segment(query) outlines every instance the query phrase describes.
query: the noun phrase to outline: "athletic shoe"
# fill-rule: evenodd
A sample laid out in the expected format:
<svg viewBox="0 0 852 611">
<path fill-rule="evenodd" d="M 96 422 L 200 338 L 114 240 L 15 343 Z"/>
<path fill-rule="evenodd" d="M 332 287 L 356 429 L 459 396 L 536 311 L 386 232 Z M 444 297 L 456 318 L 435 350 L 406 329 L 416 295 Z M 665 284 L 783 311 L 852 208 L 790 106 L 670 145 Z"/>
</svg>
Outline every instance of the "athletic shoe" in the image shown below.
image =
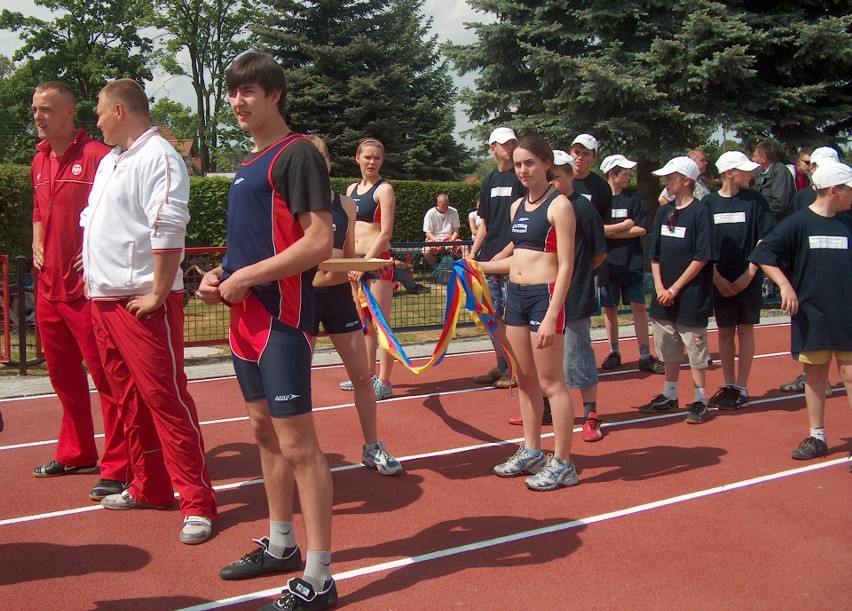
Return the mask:
<svg viewBox="0 0 852 611">
<path fill-rule="evenodd" d="M 174 505 L 173 503 L 167 506 L 159 506 L 141 502 L 133 499 L 128 490 L 125 490 L 119 494 L 112 494 L 105 497 L 101 500 L 102 506 L 108 509 L 120 510 L 141 509 L 153 509 L 162 510 L 171 509 Z"/>
<path fill-rule="evenodd" d="M 641 413 L 656 413 L 669 412 L 678 409 L 678 401 L 675 399 L 668 399 L 664 394 L 659 394 L 650 402 L 640 407 L 639 409 Z"/>
<path fill-rule="evenodd" d="M 194 516 L 190 515 L 185 517 L 184 524 L 180 533 L 180 541 L 185 544 L 191 545 L 201 543 L 207 540 L 212 534 L 212 519 L 201 516 Z"/>
<path fill-rule="evenodd" d="M 605 370 L 610 370 L 620 366 L 621 364 L 621 358 L 619 352 L 611 352 L 604 360 L 601 364 L 601 368 Z"/>
<path fill-rule="evenodd" d="M 299 569 L 302 564 L 302 558 L 298 547 L 291 548 L 290 553 L 283 558 L 278 558 L 268 553 L 269 537 L 253 540 L 259 546 L 238 560 L 220 570 L 220 577 L 225 580 L 243 580 L 267 575 L 288 573 Z"/>
<path fill-rule="evenodd" d="M 517 381 L 514 377 L 510 379 L 508 374 L 506 371 L 499 379 L 493 383 L 493 387 L 500 389 L 505 389 L 517 387 L 518 385 Z"/>
<path fill-rule="evenodd" d="M 89 494 L 89 498 L 94 501 L 99 501 L 109 495 L 122 493 L 129 483 L 110 479 L 100 479 L 92 489 Z"/>
<path fill-rule="evenodd" d="M 827 455 L 828 448 L 826 442 L 814 437 L 808 437 L 802 441 L 798 447 L 791 454 L 792 458 L 798 460 L 808 460 Z"/>
<path fill-rule="evenodd" d="M 652 356 L 647 359 L 639 360 L 638 367 L 639 370 L 656 374 L 665 374 L 665 365 L 655 357 Z"/>
<path fill-rule="evenodd" d="M 489 371 L 486 374 L 478 375 L 473 378 L 473 382 L 477 384 L 488 385 L 492 385 L 504 375 L 504 370 L 499 369 L 498 367 L 494 367 Z"/>
<path fill-rule="evenodd" d="M 376 444 L 370 446 L 364 445 L 362 449 L 362 464 L 370 468 L 375 468 L 383 475 L 394 475 L 399 473 L 403 470 L 400 462 L 391 455 L 386 449 L 383 441 L 377 441 Z"/>
<path fill-rule="evenodd" d="M 93 473 L 98 470 L 97 464 L 92 464 L 84 466 L 73 466 L 64 464 L 54 460 L 46 464 L 33 469 L 33 475 L 36 477 L 53 477 L 74 474 L 84 474 Z"/>
<path fill-rule="evenodd" d="M 579 484 L 578 474 L 572 461 L 565 463 L 551 456 L 546 465 L 535 475 L 525 480 L 525 484 L 530 490 L 539 491 L 551 491 L 561 487 L 569 487 Z"/>
<path fill-rule="evenodd" d="M 706 422 L 709 418 L 709 411 L 707 406 L 701 401 L 696 401 L 689 406 L 687 415 L 686 422 L 692 424 L 698 424 Z"/>
<path fill-rule="evenodd" d="M 323 591 L 317 593 L 311 584 L 299 578 L 291 578 L 282 592 L 282 596 L 272 603 L 262 607 L 260 611 L 316 611 L 333 607 L 338 602 L 338 596 L 334 579 L 327 582 Z"/>
<path fill-rule="evenodd" d="M 549 401 L 545 396 L 544 401 L 545 405 L 543 414 L 542 419 L 542 425 L 551 426 L 553 424 L 551 411 Z M 510 417 L 508 421 L 510 425 L 523 425 L 523 421 L 522 416 L 518 415 L 516 416 Z"/>
<path fill-rule="evenodd" d="M 493 470 L 495 474 L 501 477 L 514 477 L 522 475 L 525 473 L 534 474 L 538 472 L 547 462 L 547 457 L 541 450 L 537 454 L 521 445 L 512 457 L 505 462 L 495 466 Z"/>
<path fill-rule="evenodd" d="M 382 400 L 390 398 L 392 395 L 393 388 L 391 384 L 386 384 L 374 376 L 373 379 L 373 387 L 375 395 L 376 400 Z"/>
<path fill-rule="evenodd" d="M 708 405 L 717 407 L 723 410 L 737 410 L 749 404 L 749 396 L 743 394 L 737 389 L 730 386 L 725 386 L 708 401 Z"/>
<path fill-rule="evenodd" d="M 593 410 L 583 424 L 583 428 L 582 437 L 585 442 L 592 442 L 599 441 L 604 436 L 600 427 L 601 422 L 597 415 Z"/>
<path fill-rule="evenodd" d="M 354 391 L 354 386 L 351 380 L 347 380 L 338 384 L 341 390 L 348 391 Z M 373 376 L 373 379 L 375 379 L 375 376 Z"/>
<path fill-rule="evenodd" d="M 803 373 L 798 376 L 792 381 L 787 383 L 780 386 L 780 390 L 784 392 L 794 393 L 795 392 L 801 392 L 804 390 L 805 380 L 805 374 Z"/>
</svg>

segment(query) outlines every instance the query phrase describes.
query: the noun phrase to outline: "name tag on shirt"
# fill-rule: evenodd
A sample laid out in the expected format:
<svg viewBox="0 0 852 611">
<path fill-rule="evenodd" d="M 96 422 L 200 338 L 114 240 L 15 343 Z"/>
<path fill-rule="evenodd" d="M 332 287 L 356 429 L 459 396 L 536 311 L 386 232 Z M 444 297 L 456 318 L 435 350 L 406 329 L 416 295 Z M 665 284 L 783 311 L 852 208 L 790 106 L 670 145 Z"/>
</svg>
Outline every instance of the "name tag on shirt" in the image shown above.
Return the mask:
<svg viewBox="0 0 852 611">
<path fill-rule="evenodd" d="M 661 226 L 661 235 L 663 236 L 677 238 L 681 239 L 685 238 L 686 234 L 686 227 L 677 226 L 671 229 L 666 225 Z"/>
<path fill-rule="evenodd" d="M 491 197 L 502 197 L 500 196 L 511 197 L 512 195 L 512 187 L 508 186 L 501 187 L 493 187 L 491 190 Z"/>
<path fill-rule="evenodd" d="M 746 223 L 746 216 L 745 212 L 733 212 L 731 213 L 720 213 L 714 214 L 714 220 L 715 224 L 721 224 Z"/>
<path fill-rule="evenodd" d="M 624 219 L 628 218 L 628 209 L 612 209 L 612 213 L 611 215 L 613 219 Z"/>
<path fill-rule="evenodd" d="M 809 247 L 812 249 L 828 249 L 849 250 L 848 238 L 844 236 L 836 236 L 814 235 L 809 237 Z"/>
</svg>

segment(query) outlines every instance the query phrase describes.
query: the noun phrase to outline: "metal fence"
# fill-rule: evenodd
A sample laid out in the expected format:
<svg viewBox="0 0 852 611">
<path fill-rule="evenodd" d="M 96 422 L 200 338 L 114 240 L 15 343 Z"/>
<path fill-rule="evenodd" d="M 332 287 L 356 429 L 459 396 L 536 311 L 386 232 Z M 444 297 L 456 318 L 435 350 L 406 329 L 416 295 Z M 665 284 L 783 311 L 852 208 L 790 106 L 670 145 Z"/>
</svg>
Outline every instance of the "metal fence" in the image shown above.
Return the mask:
<svg viewBox="0 0 852 611">
<path fill-rule="evenodd" d="M 15 257 L 16 267 L 14 279 L 10 278 L 9 259 L 8 255 L 0 255 L 0 304 L 2 308 L 0 327 L 2 334 L 0 341 L 0 363 L 18 366 L 20 375 L 26 375 L 27 367 L 38 364 L 43 361 L 43 354 L 40 340 L 35 323 L 35 287 L 38 276 L 30 274 L 30 261 L 22 256 Z"/>
</svg>

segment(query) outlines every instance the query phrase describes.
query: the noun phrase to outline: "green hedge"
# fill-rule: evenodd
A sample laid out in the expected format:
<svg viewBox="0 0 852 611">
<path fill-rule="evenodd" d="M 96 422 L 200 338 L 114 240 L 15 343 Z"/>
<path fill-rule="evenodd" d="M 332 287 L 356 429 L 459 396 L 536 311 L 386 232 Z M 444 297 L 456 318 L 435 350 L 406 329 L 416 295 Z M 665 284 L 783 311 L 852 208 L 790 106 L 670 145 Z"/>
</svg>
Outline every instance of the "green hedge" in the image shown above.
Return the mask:
<svg viewBox="0 0 852 611">
<path fill-rule="evenodd" d="M 401 181 L 392 181 L 396 193 L 397 203 L 393 242 L 423 241 L 422 222 L 425 212 L 433 205 L 438 194 L 444 192 L 449 196 L 450 204 L 458 209 L 464 238 L 469 238 L 467 216 L 474 208 L 479 192 L 479 183 Z M 31 226 L 32 190 L 28 165 L 0 165 L 0 224 L 4 229 L 0 238 L 0 254 L 31 256 Z M 221 177 L 191 178 L 189 209 L 192 219 L 188 228 L 187 246 L 226 246 L 226 218 L 227 196 L 231 180 Z M 332 178 L 332 187 L 342 192 L 356 179 Z"/>
</svg>

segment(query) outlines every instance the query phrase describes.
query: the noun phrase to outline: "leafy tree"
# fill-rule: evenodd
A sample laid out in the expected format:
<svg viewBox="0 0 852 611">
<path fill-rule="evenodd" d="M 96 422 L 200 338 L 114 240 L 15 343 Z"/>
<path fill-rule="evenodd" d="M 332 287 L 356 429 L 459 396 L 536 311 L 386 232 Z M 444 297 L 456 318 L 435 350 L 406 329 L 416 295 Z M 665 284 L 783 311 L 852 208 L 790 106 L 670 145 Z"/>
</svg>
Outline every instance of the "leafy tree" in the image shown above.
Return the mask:
<svg viewBox="0 0 852 611">
<path fill-rule="evenodd" d="M 650 165 L 704 141 L 721 125 L 750 143 L 767 136 L 796 145 L 845 139 L 850 134 L 850 74 L 852 70 L 851 19 L 847 3 L 804 0 L 797 2 L 678 0 L 594 0 L 553 0 L 543 3 L 526 0 L 467 0 L 474 9 L 497 16 L 494 23 L 467 25 L 477 33 L 478 41 L 469 45 L 447 45 L 446 52 L 461 73 L 477 71 L 476 90 L 464 90 L 461 95 L 471 120 L 483 123 L 474 133 L 483 137 L 497 124 L 509 124 L 522 131 L 539 131 L 556 145 L 567 146 L 578 132 L 592 132 L 603 141 L 604 153 L 623 152 L 640 158 L 640 189 L 649 195 L 657 186 L 650 186 Z"/>
<path fill-rule="evenodd" d="M 20 33 L 23 45 L 13 56 L 14 61 L 26 60 L 26 69 L 35 81 L 58 80 L 66 82 L 77 95 L 78 119 L 82 126 L 90 129 L 96 124 L 95 109 L 98 91 L 110 80 L 128 76 L 142 82 L 152 78 L 148 65 L 148 56 L 152 49 L 151 40 L 140 33 L 141 20 L 150 10 L 151 4 L 143 0 L 101 0 L 97 2 L 86 0 L 35 0 L 36 4 L 59 14 L 50 21 L 25 16 L 21 13 L 4 10 L 0 14 L 0 28 Z"/>
<path fill-rule="evenodd" d="M 245 34 L 246 24 L 260 12 L 250 10 L 244 0 L 157 0 L 150 24 L 168 33 L 158 56 L 158 63 L 170 74 L 190 77 L 195 94 L 198 140 L 203 172 L 216 171 L 216 158 L 210 154 L 220 146 L 221 123 L 230 113 L 227 102 L 224 73 L 235 58 L 251 46 L 250 37 Z"/>
<path fill-rule="evenodd" d="M 181 140 L 192 139 L 197 145 L 198 139 L 198 121 L 196 116 L 189 107 L 166 98 L 162 98 L 155 103 L 150 110 L 152 124 L 165 125 L 171 128 L 177 138 Z"/>
<path fill-rule="evenodd" d="M 0 55 L 0 163 L 29 163 L 35 153 L 34 146 L 37 140 L 34 133 L 31 111 L 31 103 L 33 90 L 38 81 L 25 65 L 19 68 L 7 57 Z"/>
<path fill-rule="evenodd" d="M 429 36 L 430 20 L 424 20 L 421 11 L 423 0 L 268 0 L 268 11 L 261 11 L 264 20 L 253 27 L 262 44 L 274 54 L 287 71 L 289 120 L 294 130 L 322 134 L 328 141 L 338 172 L 351 176 L 357 175 L 354 153 L 358 139 L 369 136 L 379 138 L 386 147 L 385 175 L 399 178 L 450 179 L 464 173 L 467 153 L 453 138 L 455 92 L 446 62 L 438 53 L 437 36 Z"/>
</svg>

